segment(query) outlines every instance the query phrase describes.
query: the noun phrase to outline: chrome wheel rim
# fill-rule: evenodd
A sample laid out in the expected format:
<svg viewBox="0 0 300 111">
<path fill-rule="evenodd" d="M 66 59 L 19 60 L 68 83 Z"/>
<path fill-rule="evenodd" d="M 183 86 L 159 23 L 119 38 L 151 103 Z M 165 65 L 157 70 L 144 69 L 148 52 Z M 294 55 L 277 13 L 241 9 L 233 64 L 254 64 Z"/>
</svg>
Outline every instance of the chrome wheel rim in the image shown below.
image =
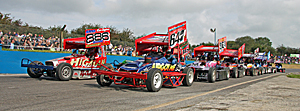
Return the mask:
<svg viewBox="0 0 300 111">
<path fill-rule="evenodd" d="M 162 78 L 160 73 L 158 72 L 156 73 L 155 73 L 153 81 L 153 84 L 155 88 L 159 88 L 161 86 Z"/>
<path fill-rule="evenodd" d="M 66 78 L 68 78 L 71 74 L 71 68 L 66 66 L 64 67 L 63 67 L 61 72 L 63 77 Z"/>
</svg>

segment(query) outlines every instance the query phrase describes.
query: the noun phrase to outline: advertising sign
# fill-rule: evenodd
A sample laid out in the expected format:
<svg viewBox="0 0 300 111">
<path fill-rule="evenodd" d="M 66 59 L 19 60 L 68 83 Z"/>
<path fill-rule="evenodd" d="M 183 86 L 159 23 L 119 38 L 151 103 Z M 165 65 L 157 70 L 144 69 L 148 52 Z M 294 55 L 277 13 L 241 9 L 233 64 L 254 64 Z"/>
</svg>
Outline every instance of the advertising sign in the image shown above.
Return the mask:
<svg viewBox="0 0 300 111">
<path fill-rule="evenodd" d="M 110 28 L 100 28 L 98 29 L 86 29 L 85 32 L 85 39 L 86 37 L 85 46 L 86 48 L 97 47 L 99 47 L 101 45 L 109 45 L 110 43 Z"/>
</svg>

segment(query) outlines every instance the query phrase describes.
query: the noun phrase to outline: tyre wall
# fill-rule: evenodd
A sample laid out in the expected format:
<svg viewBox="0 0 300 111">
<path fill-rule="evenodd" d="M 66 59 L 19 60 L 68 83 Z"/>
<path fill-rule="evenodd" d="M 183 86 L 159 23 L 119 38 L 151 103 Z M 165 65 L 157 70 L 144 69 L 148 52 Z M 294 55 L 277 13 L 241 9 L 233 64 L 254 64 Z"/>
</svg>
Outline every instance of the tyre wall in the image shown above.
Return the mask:
<svg viewBox="0 0 300 111">
<path fill-rule="evenodd" d="M 26 74 L 27 72 L 27 68 L 25 67 L 21 67 L 21 62 L 22 58 L 27 58 L 34 61 L 40 61 L 44 64 L 46 60 L 48 60 L 71 55 L 68 53 L 53 53 L 35 52 L 31 52 L 13 51 L 0 51 L 0 73 L 5 74 Z M 112 55 L 107 55 L 107 63 L 111 63 L 115 60 L 117 60 L 120 62 L 121 62 L 126 59 L 127 60 L 135 60 L 141 57 L 122 56 Z M 192 61 L 188 61 L 185 63 L 192 63 Z"/>
</svg>

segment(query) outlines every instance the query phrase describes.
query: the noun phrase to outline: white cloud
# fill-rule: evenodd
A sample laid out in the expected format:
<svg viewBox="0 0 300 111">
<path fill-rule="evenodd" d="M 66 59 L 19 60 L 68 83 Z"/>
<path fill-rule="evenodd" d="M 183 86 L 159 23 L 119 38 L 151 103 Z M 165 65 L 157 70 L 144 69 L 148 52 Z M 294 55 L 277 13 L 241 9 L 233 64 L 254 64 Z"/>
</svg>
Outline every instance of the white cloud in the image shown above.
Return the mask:
<svg viewBox="0 0 300 111">
<path fill-rule="evenodd" d="M 198 44 L 202 42 L 213 42 L 213 33 L 208 29 L 213 28 L 217 28 L 217 38 L 227 36 L 229 40 L 235 40 L 235 38 L 248 35 L 254 38 L 261 36 L 264 37 L 269 37 L 273 43 L 273 47 L 277 47 L 281 44 L 292 47 L 300 47 L 297 40 L 300 33 L 299 31 L 300 27 L 300 8 L 298 5 L 300 1 L 296 0 L 251 0 L 190 0 L 147 0 L 47 0 L 0 0 L 0 9 L 2 13 L 11 13 L 16 19 L 20 19 L 33 25 L 41 26 L 45 28 L 55 25 L 62 25 L 66 24 L 68 30 L 76 28 L 85 23 L 95 23 L 103 25 L 103 26 L 112 25 L 116 27 L 120 30 L 124 28 L 129 28 L 134 31 L 135 35 L 148 34 L 154 32 L 163 33 L 167 33 L 167 27 L 173 24 L 186 20 L 188 24 L 188 37 L 192 45 L 193 44 Z"/>
</svg>

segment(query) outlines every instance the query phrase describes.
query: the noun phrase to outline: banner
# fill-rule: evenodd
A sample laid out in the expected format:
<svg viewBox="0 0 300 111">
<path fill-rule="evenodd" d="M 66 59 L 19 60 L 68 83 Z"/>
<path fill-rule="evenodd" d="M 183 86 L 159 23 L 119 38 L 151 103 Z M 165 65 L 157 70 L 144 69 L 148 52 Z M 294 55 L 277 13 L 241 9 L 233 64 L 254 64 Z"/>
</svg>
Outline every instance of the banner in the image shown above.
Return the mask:
<svg viewBox="0 0 300 111">
<path fill-rule="evenodd" d="M 243 56 L 245 49 L 245 42 L 238 50 L 238 60 Z"/>
<path fill-rule="evenodd" d="M 224 38 L 218 39 L 218 42 L 219 54 L 225 50 L 227 49 L 227 42 L 226 37 L 222 37 Z"/>
<path fill-rule="evenodd" d="M 86 37 L 85 46 L 86 48 L 97 47 L 99 47 L 101 45 L 109 45 L 110 43 L 110 28 L 100 28 L 98 29 L 86 29 L 85 32 L 85 39 Z"/>
<path fill-rule="evenodd" d="M 179 23 L 172 26 L 168 27 L 168 31 L 169 43 L 169 49 L 171 48 L 175 48 L 174 47 L 183 43 L 186 41 L 187 41 L 187 36 L 186 21 Z"/>
<path fill-rule="evenodd" d="M 290 57 L 295 57 L 299 58 L 300 57 L 299 54 L 290 54 Z"/>
<path fill-rule="evenodd" d="M 269 60 L 271 55 L 270 54 L 270 50 L 267 55 L 267 60 Z"/>
</svg>

